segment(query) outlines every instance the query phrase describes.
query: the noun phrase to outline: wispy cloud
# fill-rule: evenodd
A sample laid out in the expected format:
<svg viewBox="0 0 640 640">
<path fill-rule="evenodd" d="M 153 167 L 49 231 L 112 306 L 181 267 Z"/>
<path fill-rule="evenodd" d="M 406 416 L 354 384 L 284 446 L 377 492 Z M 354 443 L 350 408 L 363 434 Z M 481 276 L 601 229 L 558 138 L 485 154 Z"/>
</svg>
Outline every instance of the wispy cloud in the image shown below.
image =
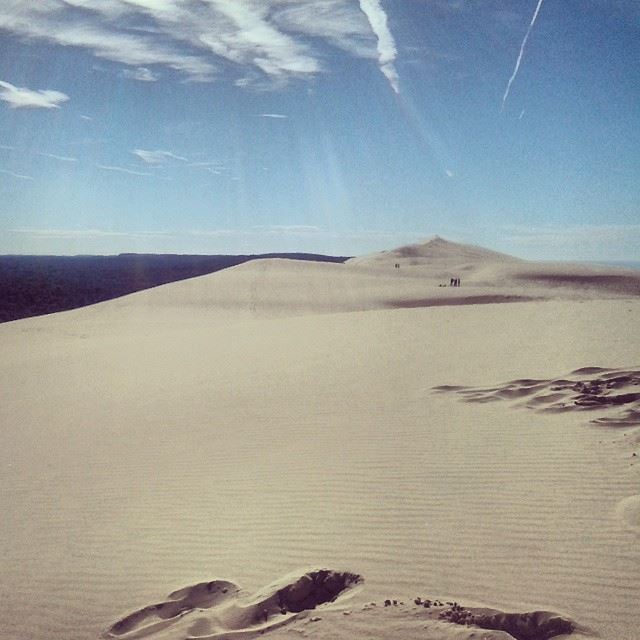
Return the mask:
<svg viewBox="0 0 640 640">
<path fill-rule="evenodd" d="M 190 229 L 179 231 L 107 229 L 94 228 L 90 229 L 21 228 L 9 230 L 9 234 L 20 237 L 23 243 L 35 242 L 29 247 L 30 252 L 41 250 L 44 245 L 49 253 L 54 246 L 57 252 L 77 253 L 82 252 L 112 253 L 125 251 L 199 253 L 243 253 L 292 252 L 308 251 L 318 253 L 330 251 L 335 255 L 354 255 L 415 242 L 423 238 L 427 234 L 412 232 L 402 233 L 389 231 L 369 230 L 339 233 L 311 225 L 280 225 L 237 229 L 230 228 Z"/>
<path fill-rule="evenodd" d="M 286 119 L 289 117 L 288 116 L 284 114 L 274 113 L 260 113 L 262 114 L 258 114 L 258 117 L 274 119 Z"/>
<path fill-rule="evenodd" d="M 91 121 L 94 120 L 90 117 L 86 115 L 80 115 L 80 118 L 87 121 Z"/>
<path fill-rule="evenodd" d="M 320 227 L 312 225 L 268 225 L 264 226 L 253 226 L 251 230 L 261 233 L 281 235 L 285 235 L 306 236 L 321 233 Z"/>
<path fill-rule="evenodd" d="M 281 28 L 288 32 L 320 39 L 359 58 L 377 59 L 376 38 L 366 17 L 353 0 L 303 0 L 283 2 L 268 0 L 273 6 L 273 21 Z"/>
<path fill-rule="evenodd" d="M 387 15 L 381 5 L 380 0 L 359 0 L 361 10 L 366 16 L 377 39 L 378 62 L 383 75 L 386 77 L 395 93 L 399 93 L 399 78 L 394 63 L 397 55 L 397 51 L 394 38 L 389 29 Z"/>
<path fill-rule="evenodd" d="M 515 225 L 502 227 L 499 231 L 500 242 L 514 253 L 523 257 L 550 260 L 639 260 L 638 247 L 640 243 L 640 224 L 578 224 L 563 226 L 519 226 Z"/>
<path fill-rule="evenodd" d="M 17 228 L 10 230 L 14 233 L 26 235 L 39 238 L 66 239 L 87 239 L 98 238 L 121 237 L 141 238 L 156 237 L 165 237 L 168 232 L 156 231 L 127 232 L 121 231 L 114 231 L 98 229 L 44 229 L 22 228 Z"/>
<path fill-rule="evenodd" d="M 216 167 L 221 168 L 224 163 L 220 161 L 200 161 L 196 162 L 191 162 L 186 166 L 193 167 Z"/>
<path fill-rule="evenodd" d="M 541 243 L 557 246 L 572 245 L 578 246 L 582 243 L 590 243 L 595 244 L 606 242 L 632 239 L 636 241 L 640 240 L 640 225 L 612 225 L 572 225 L 560 227 L 556 226 L 538 227 L 525 227 L 513 226 L 504 228 L 503 233 L 508 239 L 523 245 L 533 245 Z"/>
<path fill-rule="evenodd" d="M 158 78 L 157 67 L 181 73 L 189 80 L 210 81 L 223 72 L 237 73 L 239 85 L 254 86 L 269 83 L 278 87 L 293 78 L 311 77 L 323 71 L 331 57 L 327 55 L 327 46 L 338 49 L 360 58 L 377 59 L 382 71 L 397 91 L 397 76 L 393 64 L 396 55 L 395 44 L 379 0 L 360 0 L 361 10 L 353 0 L 98 0 L 42 0 L 0 3 L 0 29 L 20 36 L 88 50 L 95 57 L 126 65 L 125 77 L 141 81 L 152 81 Z"/>
<path fill-rule="evenodd" d="M 0 149 L 9 150 L 15 150 L 15 147 L 7 145 L 1 144 L 0 145 Z"/>
<path fill-rule="evenodd" d="M 73 140 L 68 143 L 69 146 L 87 146 L 98 145 L 107 142 L 107 138 L 99 138 L 85 137 L 78 140 Z"/>
<path fill-rule="evenodd" d="M 157 150 L 154 151 L 150 150 L 136 149 L 130 152 L 136 156 L 147 164 L 158 165 L 164 164 L 168 161 L 174 160 L 186 162 L 187 158 L 175 154 L 169 151 Z"/>
<path fill-rule="evenodd" d="M 512 85 L 517 75 L 529 36 L 534 26 L 544 0 L 538 0 L 538 2 L 534 13 L 521 45 L 514 69 L 510 78 L 509 79 L 503 96 L 501 110 L 503 110 Z"/>
<path fill-rule="evenodd" d="M 136 171 L 124 167 L 98 164 L 97 167 L 102 170 L 125 173 L 127 174 L 139 176 L 149 176 L 153 175 L 152 173 Z"/>
<path fill-rule="evenodd" d="M 11 108 L 44 108 L 46 109 L 59 108 L 59 104 L 69 100 L 69 96 L 61 92 L 53 90 L 34 90 L 16 86 L 8 82 L 0 80 L 0 100 L 8 103 Z M 2 26 L 0 21 L 0 27 Z"/>
<path fill-rule="evenodd" d="M 248 229 L 194 229 L 186 231 L 184 235 L 201 238 L 237 238 L 241 239 L 284 238 L 294 237 L 300 239 L 308 239 L 320 242 L 335 240 L 352 241 L 370 243 L 372 247 L 378 246 L 382 248 L 420 241 L 427 235 L 423 232 L 400 232 L 380 230 L 366 230 L 346 232 L 338 232 L 330 231 L 314 225 L 267 225 L 263 226 L 255 226 Z"/>
<path fill-rule="evenodd" d="M 43 152 L 38 152 L 38 154 L 42 156 L 60 161 L 72 163 L 78 162 L 78 159 L 74 157 L 62 156 L 54 154 Z"/>
<path fill-rule="evenodd" d="M 121 232 L 112 232 L 94 229 L 79 230 L 77 229 L 38 229 L 18 228 L 11 231 L 20 234 L 43 238 L 81 238 L 100 237 L 119 236 L 128 235 Z"/>
<path fill-rule="evenodd" d="M 160 76 L 152 71 L 146 67 L 139 67 L 134 69 L 124 69 L 121 75 L 125 78 L 134 80 L 142 82 L 155 82 L 159 80 Z"/>
<path fill-rule="evenodd" d="M 224 163 L 220 161 L 199 161 L 197 162 L 189 162 L 186 166 L 206 171 L 214 175 L 221 175 L 225 169 Z"/>
<path fill-rule="evenodd" d="M 7 175 L 8 175 L 17 179 L 28 180 L 35 180 L 32 176 L 16 173 L 12 171 L 8 170 L 0 169 L 0 173 Z"/>
<path fill-rule="evenodd" d="M 87 11 L 87 2 L 69 0 L 65 3 L 51 2 L 0 4 L 0 28 L 27 38 L 42 40 L 65 46 L 79 47 L 88 50 L 96 57 L 135 67 L 159 64 L 183 73 L 194 79 L 211 79 L 216 69 L 213 63 L 196 54 L 186 52 L 173 44 L 166 44 L 167 36 L 176 43 L 181 40 L 181 31 L 166 14 L 159 10 L 159 3 L 151 4 L 145 9 L 141 2 L 122 0 L 107 0 L 95 4 Z M 147 17 L 147 12 L 150 19 L 157 18 L 162 28 L 148 33 L 141 33 L 126 25 Z M 85 12 L 78 13 L 79 4 L 84 8 Z"/>
</svg>

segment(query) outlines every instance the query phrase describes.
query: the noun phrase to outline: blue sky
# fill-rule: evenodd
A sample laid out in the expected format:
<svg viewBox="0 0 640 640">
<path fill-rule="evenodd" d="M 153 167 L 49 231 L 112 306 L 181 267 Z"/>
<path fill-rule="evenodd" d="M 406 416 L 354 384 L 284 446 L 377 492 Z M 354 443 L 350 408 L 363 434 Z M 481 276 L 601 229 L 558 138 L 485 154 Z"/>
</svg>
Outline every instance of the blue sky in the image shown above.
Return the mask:
<svg viewBox="0 0 640 640">
<path fill-rule="evenodd" d="M 535 259 L 640 260 L 640 4 L 635 0 L 38 0 L 0 1 L 0 253 L 99 254 L 124 252 L 227 253 L 306 251 L 350 255 L 392 247 L 436 234 Z"/>
</svg>

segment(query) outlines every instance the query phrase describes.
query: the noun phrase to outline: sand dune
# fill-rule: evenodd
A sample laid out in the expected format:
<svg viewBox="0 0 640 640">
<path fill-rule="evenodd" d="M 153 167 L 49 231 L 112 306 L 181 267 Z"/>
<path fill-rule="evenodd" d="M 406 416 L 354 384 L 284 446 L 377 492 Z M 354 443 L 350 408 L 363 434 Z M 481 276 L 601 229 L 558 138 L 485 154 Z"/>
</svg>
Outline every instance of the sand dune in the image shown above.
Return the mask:
<svg viewBox="0 0 640 640">
<path fill-rule="evenodd" d="M 5 637 L 82 640 L 108 633 L 128 639 L 138 634 L 167 639 L 255 633 L 254 624 L 222 612 L 268 610 L 264 637 L 454 639 L 517 637 L 507 628 L 484 630 L 438 617 L 456 601 L 466 609 L 517 612 L 554 611 L 577 626 L 572 638 L 592 632 L 617 640 L 635 640 L 638 588 L 638 458 L 637 385 L 640 342 L 636 337 L 640 302 L 632 287 L 616 287 L 596 275 L 635 279 L 634 273 L 590 267 L 551 267 L 502 258 L 481 259 L 447 245 L 449 266 L 376 264 L 319 265 L 282 260 L 256 262 L 82 309 L 0 325 L 1 374 L 0 431 L 0 552 L 3 558 L 0 630 Z M 307 612 L 277 613 L 277 593 L 306 573 L 299 567 L 341 567 L 365 578 L 360 588 Z M 425 594 L 446 604 L 437 614 L 413 602 Z M 203 595 L 203 584 L 224 585 L 228 594 Z M 263 589 L 274 577 L 291 574 L 298 577 Z M 538 278 L 554 268 L 561 286 Z M 448 287 L 449 275 L 462 277 L 462 287 Z M 451 393 L 433 393 L 447 384 Z"/>
<path fill-rule="evenodd" d="M 349 260 L 344 264 L 308 262 L 282 259 L 256 260 L 217 273 L 165 285 L 99 304 L 77 312 L 85 325 L 90 316 L 99 325 L 108 315 L 125 323 L 137 322 L 163 324 L 198 319 L 236 321 L 248 319 L 402 308 L 548 300 L 626 299 L 640 294 L 640 271 L 580 265 L 559 265 L 532 263 L 480 248 L 452 243 L 437 237 L 423 244 Z M 461 277 L 462 287 L 448 286 L 452 277 Z M 404 252 L 412 254 L 405 263 L 396 255 Z M 75 315 L 55 314 L 63 323 Z"/>
<path fill-rule="evenodd" d="M 485 263 L 507 264 L 524 262 L 515 257 L 476 246 L 450 242 L 437 235 L 421 243 L 403 246 L 390 251 L 379 252 L 350 259 L 347 264 L 355 265 L 388 266 L 392 263 L 397 263 L 401 266 L 436 266 L 440 268 L 445 267 L 458 266 L 462 269 L 471 270 L 473 265 Z"/>
</svg>

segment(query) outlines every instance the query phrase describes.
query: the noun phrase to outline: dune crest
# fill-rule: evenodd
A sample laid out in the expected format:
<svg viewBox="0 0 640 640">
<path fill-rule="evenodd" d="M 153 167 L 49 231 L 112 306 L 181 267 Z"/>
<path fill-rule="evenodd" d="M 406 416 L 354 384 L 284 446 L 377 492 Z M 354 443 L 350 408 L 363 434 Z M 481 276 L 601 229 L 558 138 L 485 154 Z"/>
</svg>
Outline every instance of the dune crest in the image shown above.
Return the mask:
<svg viewBox="0 0 640 640">
<path fill-rule="evenodd" d="M 98 322 L 106 311 L 115 311 L 126 323 L 134 319 L 146 323 L 159 314 L 176 322 L 199 318 L 228 320 L 283 317 L 391 309 L 526 302 L 549 300 L 585 300 L 636 297 L 640 292 L 640 272 L 592 265 L 534 263 L 483 248 L 455 243 L 436 237 L 427 242 L 351 259 L 343 264 L 314 262 L 277 258 L 255 260 L 211 274 L 149 289 L 90 307 Z M 75 315 L 86 321 L 87 316 L 76 310 Z"/>
<path fill-rule="evenodd" d="M 347 264 L 356 265 L 382 265 L 390 263 L 397 263 L 403 266 L 434 265 L 477 263 L 518 263 L 523 261 L 515 257 L 505 254 L 473 245 L 469 245 L 452 242 L 436 235 L 420 243 L 407 245 L 388 251 L 377 252 L 353 258 L 347 261 Z"/>
</svg>

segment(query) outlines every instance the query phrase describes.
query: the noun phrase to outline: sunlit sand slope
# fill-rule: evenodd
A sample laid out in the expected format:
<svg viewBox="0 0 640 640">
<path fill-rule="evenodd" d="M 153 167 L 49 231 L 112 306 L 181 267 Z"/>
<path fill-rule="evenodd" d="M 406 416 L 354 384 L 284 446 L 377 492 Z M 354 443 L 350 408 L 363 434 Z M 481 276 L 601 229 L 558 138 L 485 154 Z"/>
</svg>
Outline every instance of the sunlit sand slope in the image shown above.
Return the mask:
<svg viewBox="0 0 640 640">
<path fill-rule="evenodd" d="M 275 317 L 383 309 L 545 300 L 588 300 L 594 298 L 627 298 L 640 296 L 640 275 L 638 271 L 579 265 L 562 265 L 531 263 L 480 248 L 452 243 L 437 238 L 422 244 L 351 260 L 345 264 L 319 263 L 279 259 L 257 260 L 213 274 L 158 287 L 96 305 L 79 313 L 85 324 L 92 318 L 99 326 L 107 319 L 128 323 L 139 320 L 147 324 L 182 322 L 199 318 L 237 320 L 260 317 Z M 77 316 L 57 314 L 55 322 L 67 323 Z M 450 286 L 451 278 L 460 278 L 461 286 Z M 410 258 L 397 257 L 406 252 L 410 253 Z"/>
<path fill-rule="evenodd" d="M 253 632 L 254 618 L 267 609 L 265 637 L 418 639 L 485 638 L 509 640 L 508 630 L 472 628 L 438 616 L 454 601 L 466 609 L 546 613 L 576 622 L 575 638 L 593 630 L 605 638 L 635 640 L 640 558 L 638 539 L 638 425 L 623 412 L 636 410 L 635 402 L 559 411 L 539 410 L 562 403 L 632 394 L 640 360 L 637 326 L 640 303 L 632 293 L 582 283 L 552 287 L 492 280 L 486 274 L 508 267 L 496 262 L 477 268 L 478 284 L 438 288 L 440 275 L 358 265 L 313 265 L 278 261 L 251 264 L 75 311 L 1 325 L 0 480 L 1 636 L 11 638 L 83 640 L 111 633 L 128 639 L 138 633 L 172 639 Z M 278 590 L 262 587 L 282 575 L 302 576 L 313 567 L 327 567 L 364 577 L 357 589 L 314 604 L 279 627 Z M 233 607 L 256 603 L 250 619 L 224 616 L 216 603 L 199 599 L 197 584 L 243 585 Z M 405 308 L 398 301 L 473 296 L 484 287 L 493 295 L 516 295 L 547 298 L 525 302 Z M 418 597 L 444 602 L 438 615 L 413 601 Z M 445 384 L 469 393 L 434 392 Z M 482 402 L 488 396 L 507 397 L 504 401 Z"/>
</svg>

